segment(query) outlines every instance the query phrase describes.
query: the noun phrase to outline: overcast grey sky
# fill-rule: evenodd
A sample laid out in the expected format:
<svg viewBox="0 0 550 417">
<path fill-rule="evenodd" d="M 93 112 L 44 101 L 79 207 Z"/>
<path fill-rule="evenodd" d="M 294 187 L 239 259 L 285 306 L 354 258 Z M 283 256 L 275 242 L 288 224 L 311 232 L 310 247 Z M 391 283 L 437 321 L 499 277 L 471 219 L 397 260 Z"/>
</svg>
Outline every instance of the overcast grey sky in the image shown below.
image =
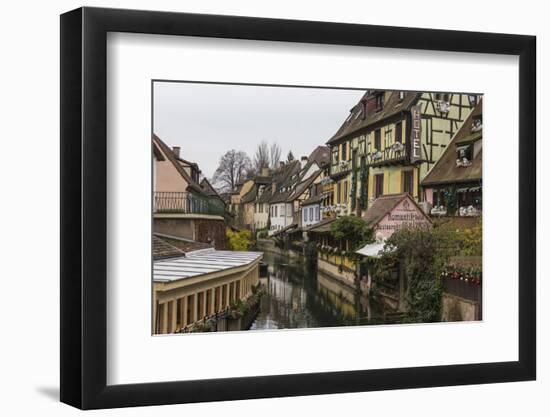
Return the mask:
<svg viewBox="0 0 550 417">
<path fill-rule="evenodd" d="M 264 140 L 269 143 L 276 141 L 282 147 L 282 159 L 286 159 L 287 152 L 291 150 L 296 158 L 310 153 L 316 146 L 324 144 L 336 131 L 348 115 L 350 110 L 362 96 L 363 91 L 310 88 L 301 88 L 165 82 L 154 82 L 154 131 L 168 146 L 180 146 L 182 158 L 198 163 L 204 175 L 210 179 L 218 165 L 220 157 L 229 149 L 244 150 L 252 160 L 258 142 Z"/>
</svg>

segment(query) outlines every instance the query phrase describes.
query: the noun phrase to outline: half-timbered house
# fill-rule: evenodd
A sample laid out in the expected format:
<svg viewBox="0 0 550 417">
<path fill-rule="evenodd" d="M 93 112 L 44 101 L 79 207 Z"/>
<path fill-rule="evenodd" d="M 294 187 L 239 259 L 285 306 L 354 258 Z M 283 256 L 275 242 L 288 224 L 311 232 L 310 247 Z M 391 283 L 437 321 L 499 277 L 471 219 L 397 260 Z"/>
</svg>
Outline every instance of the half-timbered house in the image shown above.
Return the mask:
<svg viewBox="0 0 550 417">
<path fill-rule="evenodd" d="M 408 193 L 417 201 L 423 201 L 419 183 L 440 157 L 453 136 L 461 126 L 479 100 L 479 96 L 465 94 L 368 90 L 354 107 L 338 130 L 328 142 L 331 152 L 330 176 L 333 181 L 333 208 L 340 214 L 362 213 L 377 198 L 383 195 L 399 193 Z"/>
</svg>

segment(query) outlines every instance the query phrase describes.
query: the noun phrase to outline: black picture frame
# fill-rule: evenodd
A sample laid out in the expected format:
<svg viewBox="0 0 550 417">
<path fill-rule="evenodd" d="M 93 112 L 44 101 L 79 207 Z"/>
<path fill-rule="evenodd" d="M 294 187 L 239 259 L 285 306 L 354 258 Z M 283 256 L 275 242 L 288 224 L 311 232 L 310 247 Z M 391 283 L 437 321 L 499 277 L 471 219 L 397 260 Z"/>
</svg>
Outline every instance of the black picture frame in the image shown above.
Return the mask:
<svg viewBox="0 0 550 417">
<path fill-rule="evenodd" d="M 61 15 L 61 248 L 61 401 L 83 409 L 90 409 L 321 394 L 533 380 L 536 376 L 536 79 L 536 38 L 532 36 L 288 20 L 148 11 L 93 8 L 84 7 Z M 106 49 L 108 32 L 120 32 L 276 41 L 500 54 L 519 56 L 519 278 L 519 361 L 507 362 L 265 376 L 107 386 L 107 314 L 106 310 L 107 286 L 107 172 Z"/>
</svg>

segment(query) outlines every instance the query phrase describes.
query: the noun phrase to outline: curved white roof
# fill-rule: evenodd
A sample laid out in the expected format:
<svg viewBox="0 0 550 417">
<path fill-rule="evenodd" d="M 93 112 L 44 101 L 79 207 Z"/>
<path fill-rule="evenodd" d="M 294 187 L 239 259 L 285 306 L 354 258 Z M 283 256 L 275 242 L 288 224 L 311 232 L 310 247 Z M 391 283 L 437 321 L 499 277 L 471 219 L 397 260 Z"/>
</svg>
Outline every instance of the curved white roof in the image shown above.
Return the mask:
<svg viewBox="0 0 550 417">
<path fill-rule="evenodd" d="M 153 278 L 155 282 L 168 282 L 203 275 L 248 265 L 262 257 L 263 253 L 259 252 L 221 251 L 210 249 L 189 252 L 184 256 L 160 260 L 154 262 L 153 271 Z"/>
</svg>

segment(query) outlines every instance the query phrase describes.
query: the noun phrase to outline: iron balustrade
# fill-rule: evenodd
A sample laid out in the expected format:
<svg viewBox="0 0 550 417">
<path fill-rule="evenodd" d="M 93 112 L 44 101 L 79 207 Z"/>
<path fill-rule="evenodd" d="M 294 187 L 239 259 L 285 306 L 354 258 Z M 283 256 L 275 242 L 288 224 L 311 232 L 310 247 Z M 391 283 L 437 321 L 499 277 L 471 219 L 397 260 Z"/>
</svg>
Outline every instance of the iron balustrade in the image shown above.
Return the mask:
<svg viewBox="0 0 550 417">
<path fill-rule="evenodd" d="M 199 195 L 187 192 L 154 192 L 154 212 L 159 213 L 199 214 L 220 215 L 224 215 L 225 210 L 224 205 L 220 200 L 214 197 L 199 196 Z"/>
</svg>

